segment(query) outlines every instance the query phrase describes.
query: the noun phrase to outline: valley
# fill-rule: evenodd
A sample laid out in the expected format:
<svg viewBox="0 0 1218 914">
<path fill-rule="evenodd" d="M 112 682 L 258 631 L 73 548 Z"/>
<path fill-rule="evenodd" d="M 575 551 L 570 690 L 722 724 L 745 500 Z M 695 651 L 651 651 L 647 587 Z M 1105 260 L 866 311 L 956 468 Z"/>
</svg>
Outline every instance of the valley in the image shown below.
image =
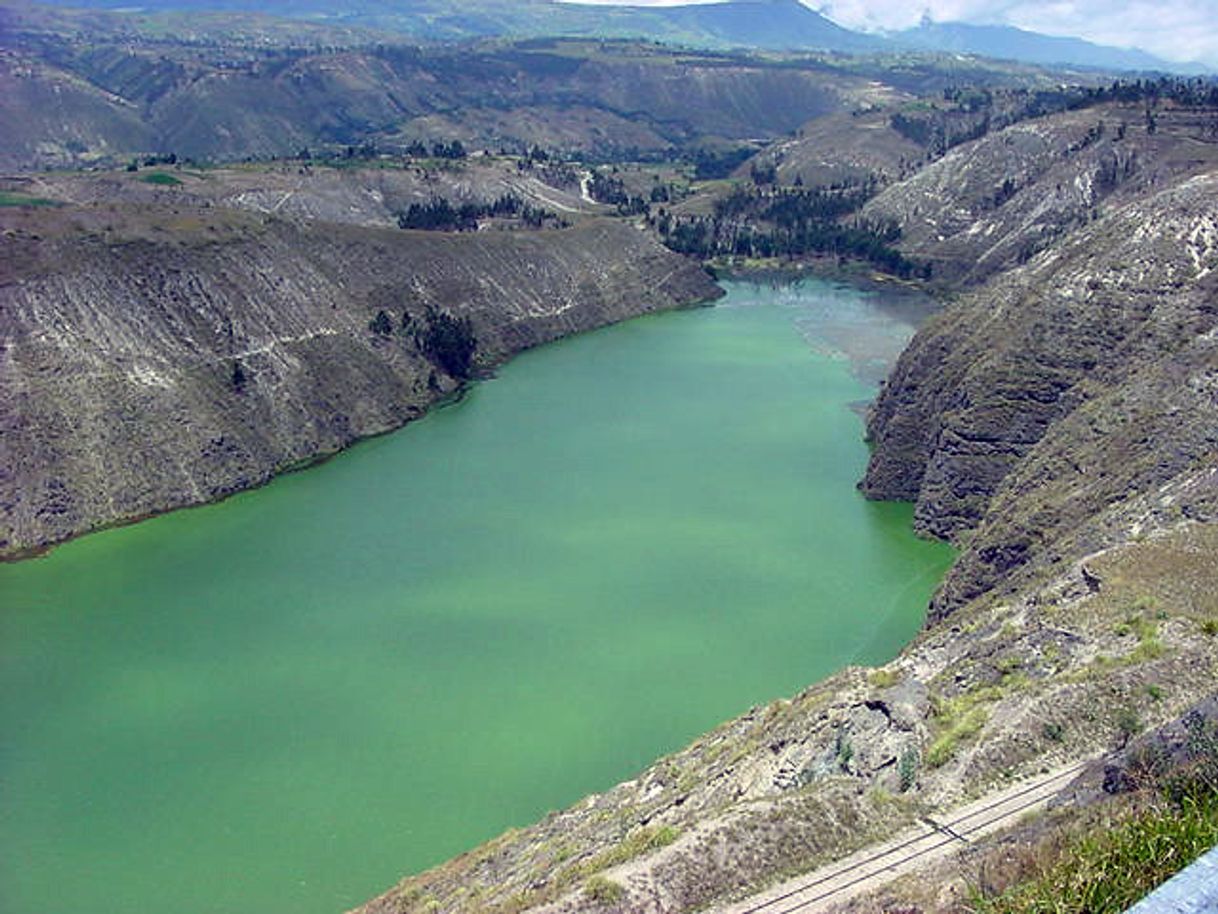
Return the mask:
<svg viewBox="0 0 1218 914">
<path fill-rule="evenodd" d="M 713 911 L 1053 772 L 1077 769 L 1036 815 L 830 910 L 1004 911 L 1004 898 L 1048 870 L 1080 832 L 1115 833 L 1180 776 L 1215 765 L 1218 550 L 1218 88 L 1212 79 L 1109 72 L 868 45 L 849 57 L 816 40 L 718 42 L 704 13 L 637 11 L 649 24 L 681 22 L 685 47 L 638 40 L 626 18 L 586 36 L 573 9 L 544 36 L 489 3 L 459 23 L 422 2 L 392 23 L 371 14 L 306 22 L 249 12 L 75 10 L 5 3 L 0 78 L 0 390 L 0 548 L 14 576 L 163 524 L 194 527 L 181 513 L 51 548 L 91 532 L 239 494 L 426 416 L 427 422 L 203 511 L 238 517 L 245 501 L 343 474 L 342 467 L 473 411 L 521 366 L 634 332 L 635 323 L 541 346 L 642 315 L 720 301 L 712 310 L 645 318 L 691 328 L 756 296 L 781 309 L 814 287 L 802 325 L 816 357 L 850 361 L 857 378 L 833 400 L 838 440 L 865 436 L 845 407 L 865 414 L 869 452 L 844 458 L 827 529 L 860 507 L 957 549 L 955 560 L 904 612 L 929 612 L 876 650 L 848 648 L 709 710 L 568 789 L 401 863 L 359 912 Z M 793 372 L 677 409 L 759 445 L 806 405 L 752 427 L 795 391 L 829 385 Z M 782 565 L 821 580 L 854 568 L 850 617 L 887 619 L 890 598 L 860 588 L 885 577 L 850 558 L 822 567 L 823 541 Z M 643 400 L 618 417 L 623 440 L 646 410 L 647 387 L 699 332 L 689 328 L 601 387 L 641 385 Z M 743 585 L 721 604 L 696 556 L 668 585 L 693 615 L 744 610 Z M 742 325 L 715 349 L 731 364 L 755 349 L 750 382 L 788 364 Z M 631 684 L 615 729 L 680 684 L 622 670 L 607 679 Z M 845 597 L 806 592 L 780 601 L 796 616 L 832 613 Z M 755 579 L 770 580 L 775 546 L 745 550 Z M 775 487 L 794 494 L 812 469 L 793 457 Z M 698 496 L 709 506 L 753 487 L 719 481 Z M 716 525 L 705 518 L 664 538 L 671 550 Z M 601 358 L 589 356 L 545 384 L 555 392 Z M 488 745 L 495 723 L 470 725 L 469 742 Z M 698 450 L 708 462 L 732 448 L 716 437 Z M 656 638 L 673 651 L 698 640 L 688 632 Z M 407 553 L 462 538 L 439 530 Z M 665 632 L 659 606 L 637 625 Z M 38 615 L 35 585 L 19 619 Z M 749 4 L 725 4 L 721 24 Z"/>
</svg>

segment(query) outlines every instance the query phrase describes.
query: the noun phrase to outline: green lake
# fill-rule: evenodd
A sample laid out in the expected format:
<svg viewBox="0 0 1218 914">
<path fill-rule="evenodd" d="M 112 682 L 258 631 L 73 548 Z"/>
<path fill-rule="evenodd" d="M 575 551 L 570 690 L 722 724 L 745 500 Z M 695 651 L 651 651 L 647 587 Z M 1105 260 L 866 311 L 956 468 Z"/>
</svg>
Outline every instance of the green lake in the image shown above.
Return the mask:
<svg viewBox="0 0 1218 914">
<path fill-rule="evenodd" d="M 877 371 L 909 335 L 909 307 L 851 289 L 810 281 L 782 288 L 728 283 L 729 296 L 716 306 L 642 318 L 525 353 L 457 402 L 392 435 L 363 443 L 329 462 L 220 503 L 85 537 L 38 559 L 0 567 L 0 909 L 7 913 L 335 914 L 416 871 L 621 780 L 748 706 L 791 693 L 846 664 L 885 662 L 916 633 L 930 592 L 952 558 L 950 548 L 913 537 L 909 506 L 866 502 L 854 489 L 867 461 L 857 403 L 872 396 Z"/>
</svg>

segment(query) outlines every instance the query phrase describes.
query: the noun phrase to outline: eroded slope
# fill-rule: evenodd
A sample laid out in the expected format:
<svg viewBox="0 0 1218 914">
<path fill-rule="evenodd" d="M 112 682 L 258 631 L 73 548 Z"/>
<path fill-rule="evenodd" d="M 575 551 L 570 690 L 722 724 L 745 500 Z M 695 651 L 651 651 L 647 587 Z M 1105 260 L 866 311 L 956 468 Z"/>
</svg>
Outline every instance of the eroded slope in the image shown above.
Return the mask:
<svg viewBox="0 0 1218 914">
<path fill-rule="evenodd" d="M 701 271 L 624 223 L 594 222 L 561 232 L 492 232 L 455 236 L 321 224 L 303 225 L 230 210 L 115 205 L 5 211 L 0 254 L 0 382 L 4 455 L 0 462 L 0 551 L 12 556 L 98 527 L 209 500 L 265 482 L 272 475 L 408 421 L 459 384 L 445 365 L 415 339 L 430 307 L 471 319 L 478 365 L 490 367 L 522 348 L 633 315 L 714 297 L 719 291 Z M 377 332 L 369 324 L 381 310 L 389 322 Z"/>
<path fill-rule="evenodd" d="M 1182 475 L 1212 466 L 1218 448 L 1213 331 L 1218 322 L 1218 174 L 1193 179 L 1112 212 L 1032 262 L 945 311 L 914 338 L 875 404 L 868 428 L 876 448 L 862 487 L 870 497 L 916 499 L 916 526 L 924 533 L 968 542 L 934 603 L 941 614 L 1003 580 L 1008 588 L 1019 580 L 1010 574 L 1021 566 L 1105 542 L 1097 524 L 1101 511 L 1119 518 L 1109 536 L 1130 535 L 1133 522 L 1118 505 L 1170 484 Z M 1092 532 L 1087 537 L 1075 531 L 1082 524 Z"/>
</svg>

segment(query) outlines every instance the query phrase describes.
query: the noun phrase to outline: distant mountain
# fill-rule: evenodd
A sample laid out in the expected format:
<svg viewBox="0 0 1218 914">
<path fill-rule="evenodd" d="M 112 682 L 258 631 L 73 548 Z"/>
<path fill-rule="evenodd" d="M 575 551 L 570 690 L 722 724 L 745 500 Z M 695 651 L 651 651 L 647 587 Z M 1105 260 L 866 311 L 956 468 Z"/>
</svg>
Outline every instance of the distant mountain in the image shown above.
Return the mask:
<svg viewBox="0 0 1218 914">
<path fill-rule="evenodd" d="M 945 23 L 925 21 L 917 27 L 888 36 L 894 41 L 905 46 L 925 50 L 962 53 L 1048 65 L 1070 65 L 1112 70 L 1173 72 L 1193 74 L 1206 71 L 1202 65 L 1172 63 L 1137 49 L 1124 49 L 1095 44 L 1078 38 L 1049 36 L 1008 26 L 975 25 L 955 22 Z"/>
<path fill-rule="evenodd" d="M 797 0 L 735 0 L 664 7 L 578 3 L 558 0 L 43 0 L 54 6 L 150 13 L 250 13 L 347 29 L 379 30 L 421 41 L 459 41 L 498 37 L 511 38 L 571 37 L 601 39 L 642 39 L 706 49 L 812 50 L 851 53 L 912 49 L 944 53 L 960 53 L 1041 65 L 1062 65 L 1110 70 L 1205 73 L 1203 66 L 1174 64 L 1142 51 L 1102 46 L 1076 38 L 1052 37 L 1011 27 L 931 22 L 883 37 L 845 29 Z M 1 8 L 12 0 L 0 0 Z"/>
<path fill-rule="evenodd" d="M 730 0 L 720 3 L 667 7 L 589 5 L 549 0 L 268 0 L 65 0 L 51 0 L 57 6 L 149 12 L 252 12 L 324 24 L 377 29 L 435 42 L 496 37 L 524 38 L 537 37 L 637 38 L 704 48 L 755 48 L 777 50 L 819 50 L 853 52 L 879 49 L 884 40 L 844 29 L 796 0 Z"/>
<path fill-rule="evenodd" d="M 882 40 L 843 28 L 796 0 L 732 0 L 728 2 L 657 8 L 625 7 L 621 9 L 660 16 L 680 31 L 703 34 L 715 42 L 727 46 L 772 49 L 813 49 L 837 51 L 859 51 L 878 50 L 886 44 Z"/>
</svg>

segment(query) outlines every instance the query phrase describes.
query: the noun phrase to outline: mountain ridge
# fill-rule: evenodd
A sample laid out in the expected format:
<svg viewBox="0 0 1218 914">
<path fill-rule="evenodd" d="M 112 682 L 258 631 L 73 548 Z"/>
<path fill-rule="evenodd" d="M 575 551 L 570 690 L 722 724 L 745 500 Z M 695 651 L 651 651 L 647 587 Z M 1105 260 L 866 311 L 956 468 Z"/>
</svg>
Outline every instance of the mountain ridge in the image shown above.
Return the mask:
<svg viewBox="0 0 1218 914">
<path fill-rule="evenodd" d="M 399 4 L 357 0 L 340 7 L 318 0 L 290 4 L 284 0 L 149 0 L 137 9 L 151 13 L 220 11 L 250 13 L 327 25 L 339 29 L 374 29 L 427 41 L 460 41 L 492 37 L 512 38 L 555 37 L 642 39 L 709 49 L 818 50 L 839 53 L 869 53 L 907 49 L 976 55 L 1046 65 L 1081 66 L 1114 71 L 1200 73 L 1214 69 L 1197 63 L 1172 63 L 1143 50 L 1108 47 L 1079 38 L 1046 35 L 1009 26 L 977 25 L 965 22 L 929 23 L 901 31 L 860 32 L 840 25 L 798 0 L 726 0 L 716 3 L 657 6 L 622 4 L 584 4 L 559 0 L 409 0 Z M 93 9 L 132 10 L 124 0 L 49 0 L 53 5 Z"/>
</svg>

